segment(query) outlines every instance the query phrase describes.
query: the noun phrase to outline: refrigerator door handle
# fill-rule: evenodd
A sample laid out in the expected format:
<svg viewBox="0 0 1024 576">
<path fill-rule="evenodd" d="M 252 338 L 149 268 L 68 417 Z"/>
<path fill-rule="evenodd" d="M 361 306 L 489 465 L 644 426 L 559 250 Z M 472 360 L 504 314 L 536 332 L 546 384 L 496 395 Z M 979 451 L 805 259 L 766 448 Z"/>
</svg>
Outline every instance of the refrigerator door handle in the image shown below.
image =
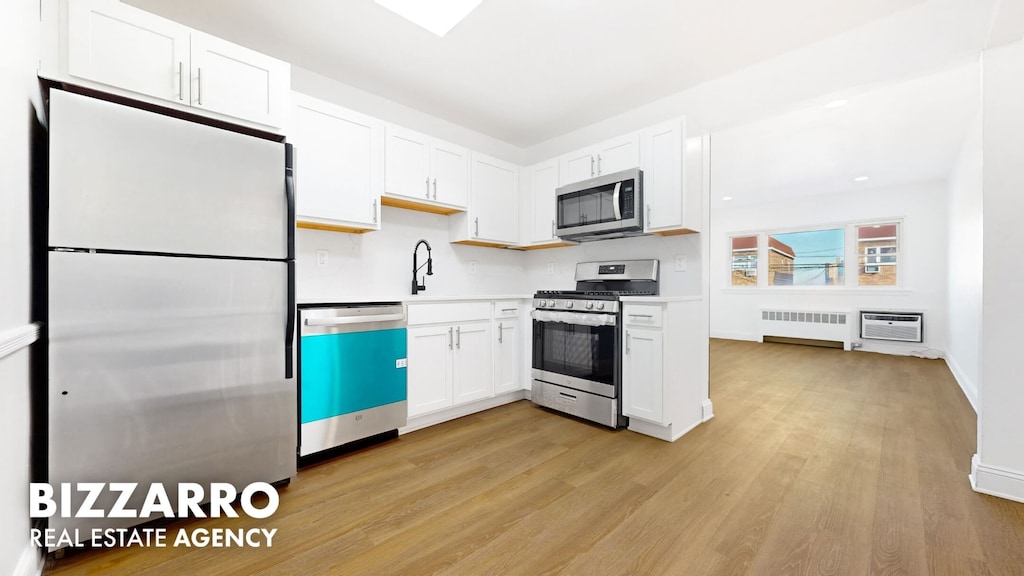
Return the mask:
<svg viewBox="0 0 1024 576">
<path fill-rule="evenodd" d="M 295 220 L 296 216 L 295 197 L 295 170 L 296 150 L 292 144 L 285 144 L 285 156 L 286 160 L 285 173 L 285 189 L 287 205 L 287 259 L 291 260 L 295 260 Z"/>
<path fill-rule="evenodd" d="M 287 298 L 288 300 L 286 314 L 285 343 L 285 379 L 290 379 L 294 377 L 294 344 L 296 324 L 296 314 L 295 273 L 295 261 L 287 261 Z"/>
<path fill-rule="evenodd" d="M 295 183 L 294 178 L 295 150 L 293 145 L 285 143 L 285 189 L 287 208 L 287 300 L 285 336 L 285 379 L 291 379 L 294 375 L 294 345 L 296 325 L 296 296 L 295 283 L 296 279 L 295 260 Z"/>
</svg>

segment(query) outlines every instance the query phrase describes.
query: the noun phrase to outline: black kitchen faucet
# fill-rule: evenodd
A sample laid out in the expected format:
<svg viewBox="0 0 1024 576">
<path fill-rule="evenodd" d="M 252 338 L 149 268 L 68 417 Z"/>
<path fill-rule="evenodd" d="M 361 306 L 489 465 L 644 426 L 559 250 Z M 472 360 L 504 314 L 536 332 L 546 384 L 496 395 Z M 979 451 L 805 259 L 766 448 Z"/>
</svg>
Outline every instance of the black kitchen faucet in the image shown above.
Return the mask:
<svg viewBox="0 0 1024 576">
<path fill-rule="evenodd" d="M 414 247 L 412 270 L 412 288 L 411 292 L 414 296 L 420 291 L 426 289 L 425 284 L 425 277 L 417 284 L 416 276 L 419 270 L 422 266 L 417 266 L 417 254 L 420 244 L 425 245 L 428 252 L 428 258 L 425 264 L 427 267 L 426 275 L 433 275 L 432 266 L 431 245 L 424 239 L 420 239 Z"/>
</svg>

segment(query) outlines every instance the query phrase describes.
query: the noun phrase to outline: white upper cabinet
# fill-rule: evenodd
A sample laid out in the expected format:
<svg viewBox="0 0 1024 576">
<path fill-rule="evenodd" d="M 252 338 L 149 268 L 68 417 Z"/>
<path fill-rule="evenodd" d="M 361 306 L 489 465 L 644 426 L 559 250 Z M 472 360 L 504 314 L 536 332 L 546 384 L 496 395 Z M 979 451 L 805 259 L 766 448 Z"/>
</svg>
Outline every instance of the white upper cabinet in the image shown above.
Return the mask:
<svg viewBox="0 0 1024 576">
<path fill-rule="evenodd" d="M 45 22 L 42 75 L 57 78 L 68 76 L 98 88 L 129 93 L 165 103 L 172 103 L 275 128 L 283 127 L 288 115 L 288 97 L 290 89 L 290 66 L 286 63 L 113 0 L 48 0 L 43 8 Z"/>
<path fill-rule="evenodd" d="M 298 225 L 302 227 L 351 232 L 361 232 L 380 229 L 380 196 L 383 186 L 383 123 L 375 119 L 305 95 L 293 93 L 291 97 L 292 105 L 292 117 L 289 130 L 289 139 L 295 146 L 297 185 L 296 209 Z"/>
<path fill-rule="evenodd" d="M 467 209 L 469 169 L 469 152 L 465 149 L 427 136 L 405 128 L 388 124 L 385 130 L 385 163 L 386 167 L 384 204 L 445 214 Z"/>
<path fill-rule="evenodd" d="M 524 225 L 522 232 L 522 243 L 529 246 L 538 246 L 561 242 L 555 234 L 556 222 L 556 205 L 555 192 L 558 185 L 558 174 L 559 168 L 557 159 L 552 159 L 521 170 L 521 190 L 524 198 L 521 204 L 523 208 L 522 218 Z"/>
<path fill-rule="evenodd" d="M 288 64 L 240 46 L 203 33 L 193 32 L 191 36 L 191 104 L 195 107 L 272 126 L 281 126 L 285 120 L 290 86 L 290 68 Z"/>
<path fill-rule="evenodd" d="M 470 200 L 468 211 L 464 213 L 454 214 L 449 217 L 450 231 L 450 241 L 455 242 L 496 245 L 501 246 L 518 244 L 518 234 L 517 208 L 518 200 L 518 167 L 510 163 L 480 154 L 473 153 L 471 165 Z"/>
<path fill-rule="evenodd" d="M 559 184 L 564 185 L 594 177 L 640 166 L 640 134 L 636 132 L 611 139 L 593 146 L 563 155 L 559 159 Z"/>
<path fill-rule="evenodd" d="M 644 175 L 643 191 L 645 207 L 644 222 L 646 232 L 665 235 L 699 232 L 701 227 L 703 199 L 707 182 L 704 176 L 707 150 L 706 134 L 686 119 L 677 119 L 643 130 L 642 168 Z"/>
<path fill-rule="evenodd" d="M 79 0 L 68 2 L 67 55 L 67 68 L 70 75 L 121 88 L 156 98 L 188 104 L 189 96 L 188 76 L 190 69 L 190 33 L 188 29 L 176 23 L 119 2 Z"/>
</svg>

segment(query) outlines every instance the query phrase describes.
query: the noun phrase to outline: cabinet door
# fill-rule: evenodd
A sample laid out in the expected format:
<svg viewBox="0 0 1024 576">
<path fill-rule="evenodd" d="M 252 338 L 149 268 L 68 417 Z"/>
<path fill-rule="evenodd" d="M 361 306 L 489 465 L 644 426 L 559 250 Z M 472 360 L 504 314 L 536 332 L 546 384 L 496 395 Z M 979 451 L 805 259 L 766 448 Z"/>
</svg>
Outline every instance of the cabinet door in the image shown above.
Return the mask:
<svg viewBox="0 0 1024 576">
<path fill-rule="evenodd" d="M 491 396 L 493 388 L 493 368 L 491 334 L 491 322 L 474 322 L 456 326 L 454 364 L 454 403 L 458 404 Z"/>
<path fill-rule="evenodd" d="M 284 62 L 212 36 L 194 31 L 191 36 L 191 61 L 192 65 L 191 106 L 275 127 L 283 126 L 287 113 L 287 107 L 290 88 L 290 66 Z"/>
<path fill-rule="evenodd" d="M 291 138 L 296 147 L 297 188 L 301 191 L 296 198 L 297 220 L 311 219 L 336 221 L 364 225 L 368 228 L 379 228 L 377 211 L 383 178 L 383 161 L 382 125 L 372 118 L 299 94 L 293 94 L 293 117 Z"/>
<path fill-rule="evenodd" d="M 645 131 L 644 142 L 644 200 L 646 205 L 645 220 L 645 229 L 649 231 L 682 227 L 683 197 L 683 145 L 684 139 L 683 124 L 677 120 L 659 125 Z"/>
<path fill-rule="evenodd" d="M 156 98 L 187 104 L 189 95 L 189 31 L 186 27 L 119 2 L 98 0 L 75 0 L 68 3 L 68 73 L 81 78 L 125 89 Z"/>
<path fill-rule="evenodd" d="M 596 152 L 597 156 L 596 171 L 598 175 L 608 174 L 640 166 L 640 146 L 639 133 L 632 133 L 627 135 L 607 141 L 598 146 Z"/>
<path fill-rule="evenodd" d="M 552 160 L 529 168 L 531 202 L 532 210 L 529 242 L 537 243 L 555 240 L 556 205 L 555 192 L 558 185 L 558 161 Z"/>
<path fill-rule="evenodd" d="M 592 154 L 593 150 L 589 148 L 564 155 L 559 158 L 559 185 L 563 185 L 588 179 L 597 175 L 596 168 L 596 157 Z"/>
<path fill-rule="evenodd" d="M 439 141 L 434 141 L 430 149 L 431 181 L 431 200 L 464 208 L 467 206 L 469 183 L 469 151 L 463 148 Z"/>
<path fill-rule="evenodd" d="M 511 164 L 481 155 L 474 155 L 472 164 L 471 183 L 472 200 L 470 206 L 472 236 L 478 239 L 512 244 L 517 243 L 517 168 Z"/>
<path fill-rule="evenodd" d="M 385 193 L 417 199 L 431 199 L 431 189 L 429 175 L 430 150 L 427 137 L 416 132 L 392 125 L 387 125 L 385 131 Z"/>
<path fill-rule="evenodd" d="M 626 328 L 623 345 L 623 411 L 625 415 L 664 425 L 663 418 L 663 365 L 662 332 L 658 330 L 639 328 Z"/>
<path fill-rule="evenodd" d="M 452 406 L 452 351 L 453 329 L 449 326 L 408 327 L 408 408 L 410 417 Z"/>
<path fill-rule="evenodd" d="M 518 319 L 497 319 L 495 327 L 496 334 L 494 340 L 495 344 L 494 355 L 494 394 L 499 394 L 520 389 L 518 342 L 520 335 L 518 328 Z"/>
</svg>

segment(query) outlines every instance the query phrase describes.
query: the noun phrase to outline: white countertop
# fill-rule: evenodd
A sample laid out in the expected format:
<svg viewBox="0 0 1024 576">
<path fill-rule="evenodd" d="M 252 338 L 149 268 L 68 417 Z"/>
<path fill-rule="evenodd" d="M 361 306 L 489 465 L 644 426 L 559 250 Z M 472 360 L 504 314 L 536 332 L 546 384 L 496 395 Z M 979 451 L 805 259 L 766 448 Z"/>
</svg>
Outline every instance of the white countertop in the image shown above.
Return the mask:
<svg viewBox="0 0 1024 576">
<path fill-rule="evenodd" d="M 652 303 L 659 304 L 664 303 L 681 302 L 700 301 L 704 298 L 700 296 L 624 296 L 619 298 L 622 303 Z"/>
<path fill-rule="evenodd" d="M 454 296 L 450 295 L 416 295 L 407 294 L 403 295 L 384 295 L 361 298 L 344 298 L 336 299 L 314 298 L 298 298 L 296 302 L 300 305 L 341 304 L 355 304 L 375 302 L 387 302 L 398 301 L 406 304 L 478 301 L 486 301 L 532 299 L 532 295 L 514 294 L 495 294 Z"/>
</svg>

